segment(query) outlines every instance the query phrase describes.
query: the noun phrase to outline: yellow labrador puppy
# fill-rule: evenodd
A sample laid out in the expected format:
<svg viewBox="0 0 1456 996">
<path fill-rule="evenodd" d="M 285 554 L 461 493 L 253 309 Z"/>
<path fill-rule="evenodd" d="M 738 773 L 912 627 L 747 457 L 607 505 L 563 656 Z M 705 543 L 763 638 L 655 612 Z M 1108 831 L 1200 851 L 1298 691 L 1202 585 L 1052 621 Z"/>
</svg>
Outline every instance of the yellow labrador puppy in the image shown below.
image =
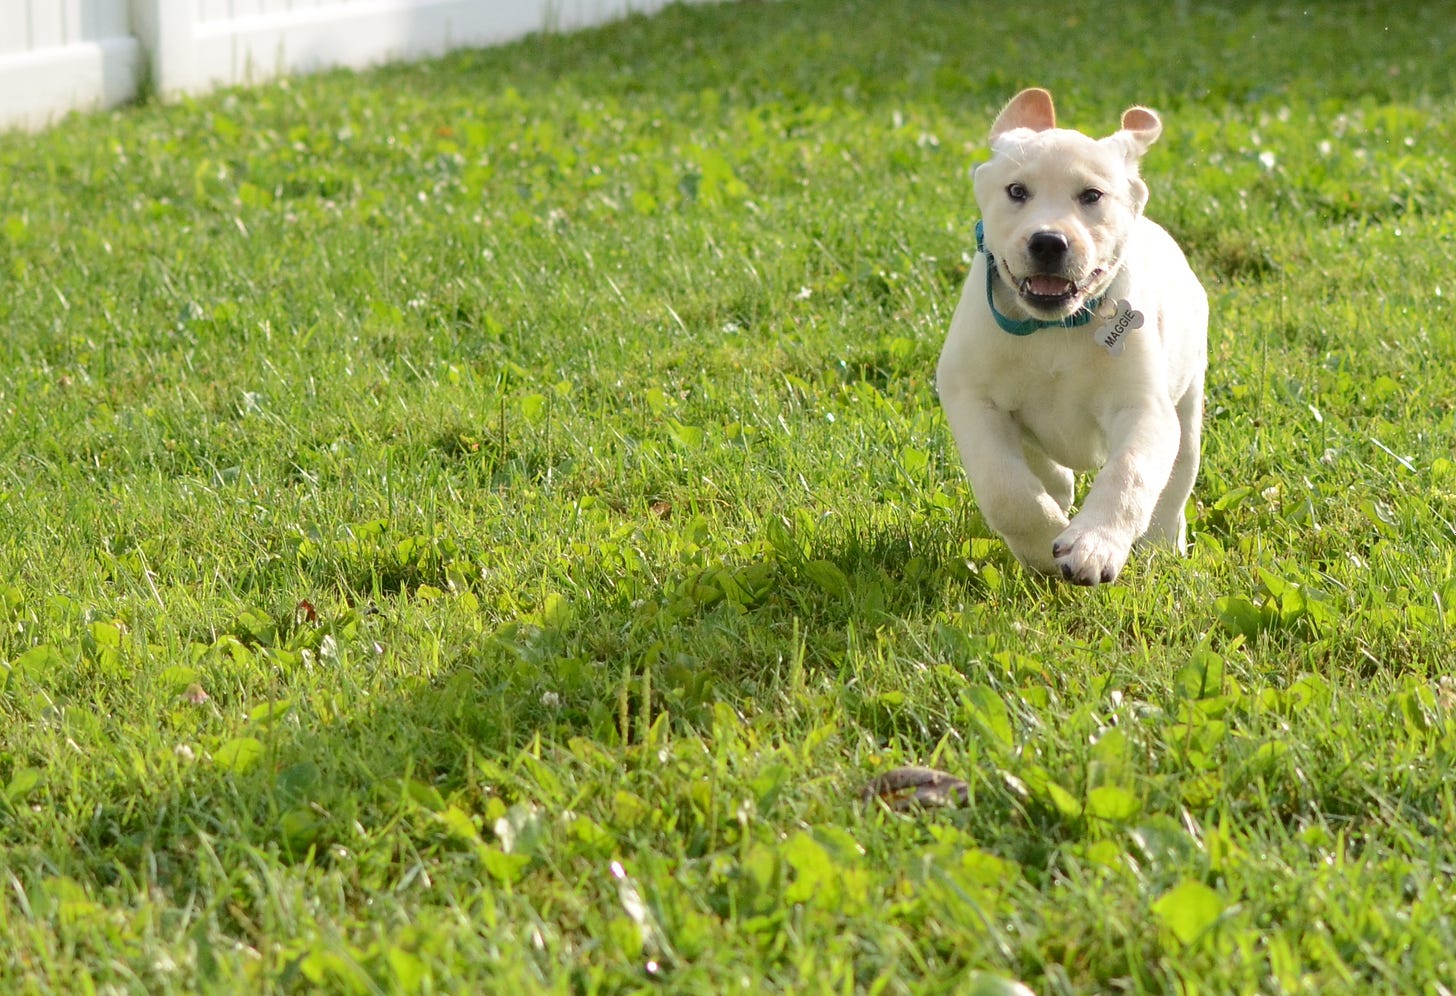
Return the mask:
<svg viewBox="0 0 1456 996">
<path fill-rule="evenodd" d="M 1114 581 L 1135 543 L 1144 538 L 1187 552 L 1184 509 L 1198 470 L 1208 311 L 1206 294 L 1174 239 L 1143 214 L 1149 191 L 1139 175 L 1139 161 L 1161 133 L 1161 119 L 1148 108 L 1134 107 L 1123 113 L 1120 131 L 1099 140 L 1056 126 L 1052 97 L 1043 89 L 1027 89 L 1011 100 L 990 129 L 991 158 L 974 173 L 974 191 L 983 219 L 977 226 L 978 248 L 938 365 L 938 392 L 982 515 L 1024 566 L 1086 586 Z M 1074 472 L 1096 470 L 1097 476 L 1072 517 Z"/>
</svg>

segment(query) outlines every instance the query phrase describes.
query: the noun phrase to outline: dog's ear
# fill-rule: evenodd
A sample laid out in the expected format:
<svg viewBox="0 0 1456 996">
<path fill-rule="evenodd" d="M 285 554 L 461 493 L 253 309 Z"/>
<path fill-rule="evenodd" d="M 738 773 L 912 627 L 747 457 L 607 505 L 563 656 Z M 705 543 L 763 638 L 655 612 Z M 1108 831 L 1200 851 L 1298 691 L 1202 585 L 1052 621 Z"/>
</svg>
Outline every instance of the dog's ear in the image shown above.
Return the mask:
<svg viewBox="0 0 1456 996">
<path fill-rule="evenodd" d="M 1146 107 L 1135 106 L 1125 111 L 1121 120 L 1122 129 L 1109 139 L 1121 146 L 1129 168 L 1129 191 L 1135 212 L 1140 213 L 1146 205 L 1149 195 L 1147 186 L 1138 174 L 1138 168 L 1140 161 L 1149 148 L 1160 136 L 1162 129 L 1162 122 L 1156 113 Z"/>
<path fill-rule="evenodd" d="M 1034 131 L 1048 130 L 1055 127 L 1055 113 L 1051 95 L 1047 90 L 1039 88 L 1028 88 L 1017 94 L 998 115 L 991 129 L 990 138 L 993 142 L 1004 133 L 1017 128 L 1027 128 Z"/>
<path fill-rule="evenodd" d="M 1141 159 L 1148 149 L 1160 136 L 1162 129 L 1162 122 L 1156 113 L 1147 107 L 1135 106 L 1125 111 L 1121 120 L 1121 130 L 1116 137 L 1124 144 L 1130 161 L 1135 162 Z"/>
</svg>

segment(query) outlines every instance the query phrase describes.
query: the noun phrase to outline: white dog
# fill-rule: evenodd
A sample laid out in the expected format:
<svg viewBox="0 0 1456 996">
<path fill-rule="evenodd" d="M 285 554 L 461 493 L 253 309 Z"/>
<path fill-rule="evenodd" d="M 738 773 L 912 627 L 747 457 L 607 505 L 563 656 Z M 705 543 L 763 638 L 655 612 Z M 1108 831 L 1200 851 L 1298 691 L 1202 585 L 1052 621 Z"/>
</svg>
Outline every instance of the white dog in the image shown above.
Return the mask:
<svg viewBox="0 0 1456 996">
<path fill-rule="evenodd" d="M 1123 567 L 1135 542 L 1144 538 L 1187 552 L 1185 508 L 1198 469 L 1208 310 L 1205 292 L 1173 238 L 1143 215 L 1149 192 L 1139 175 L 1139 161 L 1161 133 L 1161 119 L 1149 109 L 1134 106 L 1123 114 L 1119 132 L 1099 140 L 1056 126 L 1052 99 L 1044 89 L 1025 89 L 998 116 L 990 132 L 992 157 L 974 172 L 974 193 L 982 214 L 977 253 L 949 330 L 937 371 L 938 391 L 982 515 L 1025 567 L 1085 585 L 1112 582 Z M 1098 471 L 1078 513 L 1069 520 L 1075 471 Z"/>
</svg>

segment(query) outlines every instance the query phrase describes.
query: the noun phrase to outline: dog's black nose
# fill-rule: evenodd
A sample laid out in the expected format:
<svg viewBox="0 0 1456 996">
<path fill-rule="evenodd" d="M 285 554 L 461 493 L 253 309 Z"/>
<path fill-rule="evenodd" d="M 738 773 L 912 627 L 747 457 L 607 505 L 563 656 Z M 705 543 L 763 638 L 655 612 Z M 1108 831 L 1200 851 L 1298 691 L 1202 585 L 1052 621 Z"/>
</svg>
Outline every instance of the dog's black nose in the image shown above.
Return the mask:
<svg viewBox="0 0 1456 996">
<path fill-rule="evenodd" d="M 1028 252 L 1034 262 L 1048 271 L 1053 271 L 1060 267 L 1069 246 L 1064 235 L 1055 231 L 1041 231 L 1032 234 L 1028 242 Z"/>
</svg>

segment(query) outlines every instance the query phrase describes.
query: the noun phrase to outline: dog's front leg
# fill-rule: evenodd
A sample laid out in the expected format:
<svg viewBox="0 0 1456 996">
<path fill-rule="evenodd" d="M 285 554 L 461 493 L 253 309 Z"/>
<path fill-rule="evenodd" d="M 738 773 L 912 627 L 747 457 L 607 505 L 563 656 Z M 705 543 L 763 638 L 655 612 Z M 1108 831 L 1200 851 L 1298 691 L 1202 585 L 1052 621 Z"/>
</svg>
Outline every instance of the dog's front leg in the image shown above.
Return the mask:
<svg viewBox="0 0 1456 996">
<path fill-rule="evenodd" d="M 1112 582 L 1125 564 L 1134 543 L 1147 531 L 1157 502 L 1169 480 L 1179 448 L 1180 435 L 1179 420 L 1170 402 L 1120 410 L 1110 420 L 1108 438 L 1113 441 L 1113 452 L 1090 487 L 1079 513 L 1055 539 L 1051 552 L 1065 579 L 1084 586 Z"/>
<path fill-rule="evenodd" d="M 1052 540 L 1067 527 L 1068 520 L 1057 498 L 1052 496 L 1040 476 L 1029 466 L 1023 447 L 1021 428 L 1010 416 L 983 399 L 952 395 L 944 400 L 948 421 L 961 455 L 975 499 L 987 524 L 1001 536 L 1017 559 L 1029 569 L 1053 575 L 1058 567 L 1052 555 Z"/>
</svg>

